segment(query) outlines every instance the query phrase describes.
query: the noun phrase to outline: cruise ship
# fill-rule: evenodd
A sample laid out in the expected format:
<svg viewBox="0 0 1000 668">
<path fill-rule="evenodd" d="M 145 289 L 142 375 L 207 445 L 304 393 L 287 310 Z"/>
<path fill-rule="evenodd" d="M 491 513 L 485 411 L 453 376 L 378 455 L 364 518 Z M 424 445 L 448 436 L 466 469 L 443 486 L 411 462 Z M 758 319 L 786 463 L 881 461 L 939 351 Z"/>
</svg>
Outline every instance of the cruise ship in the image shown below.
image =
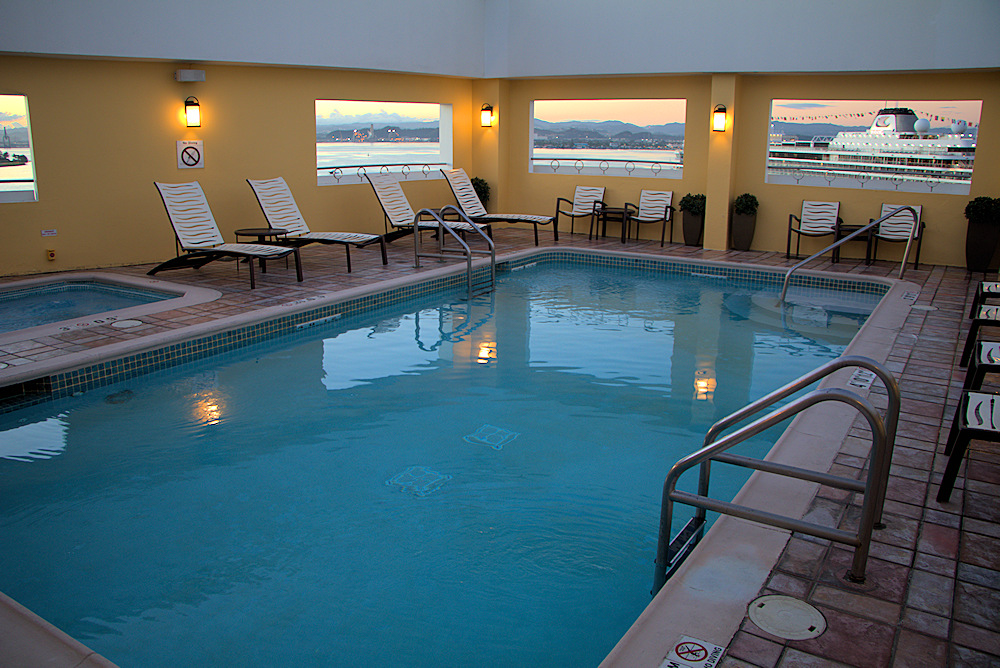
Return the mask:
<svg viewBox="0 0 1000 668">
<path fill-rule="evenodd" d="M 810 141 L 786 137 L 772 133 L 769 140 L 766 182 L 815 185 L 961 194 L 968 194 L 973 168 L 976 140 L 974 132 L 963 122 L 953 122 L 949 133 L 931 134 L 929 119 L 919 118 L 910 108 L 884 108 L 879 110 L 869 128 L 861 132 L 840 132 L 834 137 L 813 137 Z"/>
</svg>

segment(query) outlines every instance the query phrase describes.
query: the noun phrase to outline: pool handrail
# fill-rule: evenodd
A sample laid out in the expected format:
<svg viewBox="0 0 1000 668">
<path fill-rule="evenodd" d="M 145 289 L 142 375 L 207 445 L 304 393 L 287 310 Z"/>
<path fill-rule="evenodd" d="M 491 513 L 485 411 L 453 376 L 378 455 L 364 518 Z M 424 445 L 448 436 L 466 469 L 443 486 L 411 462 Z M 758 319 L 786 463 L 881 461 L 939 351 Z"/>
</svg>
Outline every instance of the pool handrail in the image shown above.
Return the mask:
<svg viewBox="0 0 1000 668">
<path fill-rule="evenodd" d="M 676 462 L 666 476 L 663 487 L 659 535 L 652 592 L 654 596 L 700 540 L 705 525 L 705 509 L 846 544 L 855 547 L 854 561 L 845 578 L 854 582 L 863 582 L 872 530 L 880 523 L 885 496 L 899 409 L 900 395 L 896 380 L 875 361 L 861 356 L 847 356 L 833 361 L 775 391 L 716 423 L 710 428 L 702 448 Z M 839 401 L 855 407 L 867 420 L 872 432 L 872 455 L 868 476 L 865 482 L 778 463 L 725 453 L 730 448 L 815 404 L 829 400 Z M 862 514 L 856 534 L 708 497 L 711 459 L 761 471 L 791 477 L 864 494 Z M 818 389 L 721 438 L 716 438 L 723 430 L 837 370 L 848 366 L 859 366 L 875 372 L 884 382 L 890 397 L 885 422 L 869 401 L 854 392 L 841 388 Z M 670 540 L 674 501 L 694 506 L 698 509 L 695 516 L 685 524 L 675 540 Z M 698 495 L 675 490 L 681 474 L 699 463 L 701 467 Z"/>
<path fill-rule="evenodd" d="M 468 299 L 472 300 L 474 295 L 472 254 L 489 255 L 490 261 L 488 286 L 486 291 L 492 291 L 495 284 L 496 266 L 494 241 L 483 230 L 485 226 L 476 224 L 455 205 L 447 205 L 438 210 L 422 209 L 414 213 L 413 226 L 415 268 L 420 268 L 420 257 L 443 259 L 449 259 L 456 254 L 463 254 L 467 263 L 467 277 Z M 464 231 L 473 231 L 479 234 L 488 246 L 488 250 L 471 249 L 466 242 L 444 218 L 450 211 L 459 217 L 459 230 Z M 422 216 L 429 216 L 437 225 L 437 253 L 420 252 L 420 232 L 434 228 L 434 224 Z M 444 247 L 445 232 L 460 244 L 461 250 Z"/>
<path fill-rule="evenodd" d="M 779 305 L 784 303 L 791 276 L 797 270 L 814 259 L 834 249 L 838 248 L 843 244 L 863 233 L 867 232 L 884 221 L 903 211 L 909 211 L 913 217 L 913 221 L 905 249 L 903 254 L 898 278 L 902 279 L 905 273 L 905 269 L 910 249 L 918 227 L 918 214 L 912 206 L 902 206 L 889 213 L 837 240 L 828 246 L 794 265 L 786 273 L 779 299 Z"/>
</svg>

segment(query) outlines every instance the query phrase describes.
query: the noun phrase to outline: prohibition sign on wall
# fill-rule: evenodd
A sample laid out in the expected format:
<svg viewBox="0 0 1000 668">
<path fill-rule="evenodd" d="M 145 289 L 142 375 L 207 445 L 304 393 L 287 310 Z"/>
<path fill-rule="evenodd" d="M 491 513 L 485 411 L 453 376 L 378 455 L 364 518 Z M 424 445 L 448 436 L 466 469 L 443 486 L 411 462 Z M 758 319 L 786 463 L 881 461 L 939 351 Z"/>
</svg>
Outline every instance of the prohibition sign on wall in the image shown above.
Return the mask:
<svg viewBox="0 0 1000 668">
<path fill-rule="evenodd" d="M 204 168 L 204 163 L 203 142 L 200 140 L 193 140 L 189 141 L 177 141 L 177 165 L 179 169 L 185 169 Z"/>
</svg>

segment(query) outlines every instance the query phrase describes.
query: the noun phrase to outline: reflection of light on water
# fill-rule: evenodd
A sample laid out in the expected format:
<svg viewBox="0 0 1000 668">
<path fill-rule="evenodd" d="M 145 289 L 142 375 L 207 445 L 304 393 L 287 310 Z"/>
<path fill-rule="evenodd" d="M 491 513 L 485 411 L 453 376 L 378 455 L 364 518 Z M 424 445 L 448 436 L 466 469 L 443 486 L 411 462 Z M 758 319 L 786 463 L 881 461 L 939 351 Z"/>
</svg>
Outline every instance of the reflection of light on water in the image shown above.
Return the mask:
<svg viewBox="0 0 1000 668">
<path fill-rule="evenodd" d="M 699 401 L 706 401 L 712 399 L 717 382 L 711 370 L 709 369 L 698 369 L 695 373 L 694 385 L 695 393 L 695 399 Z"/>
<path fill-rule="evenodd" d="M 196 422 L 205 425 L 214 425 L 220 423 L 225 407 L 225 403 L 222 398 L 214 393 L 209 392 L 199 395 L 197 395 L 193 407 L 193 417 Z"/>
<path fill-rule="evenodd" d="M 477 359 L 478 364 L 488 364 L 492 360 L 497 360 L 497 355 L 496 342 L 488 341 L 484 341 L 479 344 L 479 349 Z"/>
<path fill-rule="evenodd" d="M 66 415 L 62 414 L 43 421 L 24 425 L 0 432 L 0 458 L 28 462 L 37 459 L 49 459 L 63 452 L 66 446 L 66 437 L 68 426 L 65 420 Z"/>
</svg>

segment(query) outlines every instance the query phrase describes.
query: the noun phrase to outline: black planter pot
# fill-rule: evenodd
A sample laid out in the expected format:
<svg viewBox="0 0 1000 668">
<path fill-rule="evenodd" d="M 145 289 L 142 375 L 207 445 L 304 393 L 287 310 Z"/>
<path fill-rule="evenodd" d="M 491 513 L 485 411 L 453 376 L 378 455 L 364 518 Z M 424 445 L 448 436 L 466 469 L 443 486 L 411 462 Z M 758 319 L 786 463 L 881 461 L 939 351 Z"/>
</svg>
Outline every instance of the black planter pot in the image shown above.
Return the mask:
<svg viewBox="0 0 1000 668">
<path fill-rule="evenodd" d="M 976 221 L 970 220 L 967 228 L 966 251 L 966 265 L 969 272 L 985 272 L 989 269 L 990 263 L 1000 241 L 1000 225 L 995 221 Z"/>
<path fill-rule="evenodd" d="M 683 236 L 686 245 L 697 246 L 701 245 L 704 226 L 704 214 L 693 214 L 688 211 L 683 211 Z"/>
<path fill-rule="evenodd" d="M 734 214 L 732 219 L 731 234 L 731 241 L 732 245 L 735 250 L 746 251 L 750 250 L 755 230 L 756 214 Z"/>
</svg>

